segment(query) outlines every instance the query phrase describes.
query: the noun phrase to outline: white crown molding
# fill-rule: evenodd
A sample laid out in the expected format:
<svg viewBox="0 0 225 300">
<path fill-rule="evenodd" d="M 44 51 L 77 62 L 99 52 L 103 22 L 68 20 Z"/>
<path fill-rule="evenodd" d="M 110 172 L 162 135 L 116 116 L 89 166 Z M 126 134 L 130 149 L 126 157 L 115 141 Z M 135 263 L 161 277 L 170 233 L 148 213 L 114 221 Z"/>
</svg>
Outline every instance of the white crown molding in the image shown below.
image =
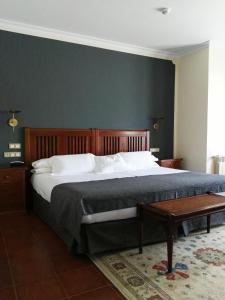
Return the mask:
<svg viewBox="0 0 225 300">
<path fill-rule="evenodd" d="M 219 40 L 210 40 L 210 48 L 214 48 L 223 49 L 224 51 L 225 47 L 225 41 Z"/>
<path fill-rule="evenodd" d="M 210 43 L 210 41 L 207 41 L 205 42 L 191 46 L 192 47 L 187 47 L 185 50 L 185 48 L 178 53 L 177 58 L 178 58 L 182 57 L 186 55 L 193 54 L 203 49 L 205 49 L 209 47 Z"/>
<path fill-rule="evenodd" d="M 206 42 L 192 46 L 191 48 L 189 47 L 185 48 L 182 50 L 180 50 L 175 53 L 174 54 L 174 59 L 173 57 L 172 61 L 176 66 L 179 62 L 179 59 L 187 55 L 190 55 L 196 53 L 201 50 L 211 47 L 211 41 L 206 41 Z"/>
<path fill-rule="evenodd" d="M 141 47 L 134 45 L 119 42 L 108 40 L 98 38 L 59 30 L 38 26 L 33 25 L 29 24 L 0 19 L 0 29 L 2 30 L 24 34 L 34 36 L 56 40 L 78 44 L 95 47 L 111 50 L 123 52 L 133 54 L 150 57 L 158 58 L 162 59 L 171 60 L 176 56 L 172 53 L 165 51 L 148 48 Z"/>
</svg>

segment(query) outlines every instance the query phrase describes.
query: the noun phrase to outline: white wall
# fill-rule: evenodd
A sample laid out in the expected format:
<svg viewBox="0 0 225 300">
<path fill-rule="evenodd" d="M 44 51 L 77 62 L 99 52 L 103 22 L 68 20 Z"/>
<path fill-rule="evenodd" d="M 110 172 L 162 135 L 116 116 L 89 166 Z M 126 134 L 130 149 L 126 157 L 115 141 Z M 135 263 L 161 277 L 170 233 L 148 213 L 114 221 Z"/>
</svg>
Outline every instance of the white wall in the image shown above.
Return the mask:
<svg viewBox="0 0 225 300">
<path fill-rule="evenodd" d="M 174 157 L 183 158 L 183 168 L 195 171 L 205 172 L 207 164 L 207 120 L 208 98 L 208 85 L 209 49 L 205 48 L 193 53 L 184 56 L 175 61 L 176 67 L 175 94 L 175 119 L 174 142 Z"/>
<path fill-rule="evenodd" d="M 216 42 L 211 42 L 209 50 L 209 85 L 208 108 L 208 121 L 207 156 L 207 172 L 213 173 L 214 169 L 214 166 L 212 157 L 216 155 L 221 155 L 225 156 L 225 47 L 217 44 Z"/>
</svg>

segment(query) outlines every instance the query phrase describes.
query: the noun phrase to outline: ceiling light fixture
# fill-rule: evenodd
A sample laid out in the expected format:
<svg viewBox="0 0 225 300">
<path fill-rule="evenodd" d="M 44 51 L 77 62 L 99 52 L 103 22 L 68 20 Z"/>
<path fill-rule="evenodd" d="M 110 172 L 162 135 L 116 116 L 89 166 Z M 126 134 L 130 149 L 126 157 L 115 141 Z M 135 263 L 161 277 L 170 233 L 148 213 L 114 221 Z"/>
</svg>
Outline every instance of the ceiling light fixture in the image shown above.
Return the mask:
<svg viewBox="0 0 225 300">
<path fill-rule="evenodd" d="M 172 10 L 173 9 L 165 7 L 163 8 L 159 8 L 158 11 L 159 11 L 164 15 L 168 15 Z"/>
</svg>

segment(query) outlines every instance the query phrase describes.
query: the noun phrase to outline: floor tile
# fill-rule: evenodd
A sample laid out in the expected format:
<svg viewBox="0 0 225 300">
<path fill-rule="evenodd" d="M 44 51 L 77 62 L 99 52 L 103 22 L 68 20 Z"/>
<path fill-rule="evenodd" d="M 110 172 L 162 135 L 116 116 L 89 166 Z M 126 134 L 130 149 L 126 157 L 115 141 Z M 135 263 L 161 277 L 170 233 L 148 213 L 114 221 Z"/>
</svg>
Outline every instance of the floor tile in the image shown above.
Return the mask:
<svg viewBox="0 0 225 300">
<path fill-rule="evenodd" d="M 77 296 L 73 296 L 70 300 L 121 300 L 125 299 L 117 290 L 111 287 L 104 287 L 96 290 L 85 293 L 83 293 Z"/>
<path fill-rule="evenodd" d="M 35 232 L 40 232 L 42 231 L 49 230 L 49 226 L 41 220 L 40 219 L 36 217 L 31 214 L 33 217 L 31 221 L 32 231 Z"/>
<path fill-rule="evenodd" d="M 70 256 L 65 245 L 51 229 L 34 215 L 21 212 L 2 215 L 0 219 L 0 300 L 20 300 L 26 299 L 33 300 L 66 300 L 63 289 L 63 287 L 73 300 L 83 299 L 114 300 L 122 299 L 119 293 L 104 276 L 93 264 L 89 258 L 85 256 Z M 10 265 L 19 298 L 16 299 L 15 293 L 12 287 L 13 284 L 8 265 Z M 9 255 L 9 263 L 7 259 L 6 249 Z M 60 281 L 59 283 L 56 278 L 56 273 Z"/>
<path fill-rule="evenodd" d="M 68 251 L 65 245 L 61 239 L 52 231 L 48 230 L 44 230 L 46 231 L 42 231 L 35 233 L 35 235 L 40 246 L 45 248 L 45 249 L 49 254 L 54 255 L 64 253 L 68 253 Z"/>
<path fill-rule="evenodd" d="M 19 300 L 57 300 L 62 299 L 66 296 L 62 288 L 59 284 L 56 279 L 51 279 L 49 280 L 43 281 L 27 285 L 20 286 L 16 287 Z"/>
<path fill-rule="evenodd" d="M 1 288 L 5 288 L 11 286 L 12 286 L 12 282 L 10 273 L 7 260 L 6 258 L 1 258 L 0 261 L 0 290 Z"/>
<path fill-rule="evenodd" d="M 49 258 L 43 254 L 41 253 L 35 253 L 36 257 L 30 257 L 30 253 L 27 253 L 27 258 L 24 252 L 22 256 L 18 255 L 20 254 L 13 256 L 10 262 L 12 270 L 12 271 L 15 281 L 16 284 L 26 284 L 41 280 L 46 279 L 53 277 L 55 273 L 54 270 L 53 265 Z"/>
<path fill-rule="evenodd" d="M 92 265 L 92 263 L 90 259 L 86 256 L 82 255 L 72 256 L 68 253 L 62 253 L 60 254 L 51 256 L 51 259 L 53 263 L 55 269 L 58 273 L 73 269 L 76 269 L 90 265 Z"/>
<path fill-rule="evenodd" d="M 3 300 L 17 300 L 15 295 L 14 290 L 13 288 L 9 288 L 5 289 L 0 289 L 0 299 Z"/>
<path fill-rule="evenodd" d="M 16 247 L 15 250 L 10 253 L 9 254 L 9 259 L 10 263 L 14 264 L 22 260 L 36 260 L 49 259 L 50 256 L 48 252 L 43 246 L 38 243 L 40 242 L 35 242 L 30 245 L 27 245 L 27 247 Z"/>
<path fill-rule="evenodd" d="M 75 295 L 79 293 L 107 285 L 109 283 L 105 277 L 93 266 L 88 266 L 75 270 L 77 269 L 70 270 L 59 274 L 60 279 L 64 287 L 69 295 Z"/>
<path fill-rule="evenodd" d="M 5 239 L 8 253 L 11 257 L 11 255 L 26 248 L 28 252 L 29 250 L 29 249 L 37 243 L 36 239 L 29 228 L 28 229 L 24 229 L 14 230 L 8 231 L 4 238 Z"/>
<path fill-rule="evenodd" d="M 16 229 L 29 228 L 29 227 L 31 224 L 32 220 L 32 216 L 27 214 L 26 212 L 14 212 L 10 213 L 2 214 L 0 218 L 0 230 L 3 234 L 7 233 L 8 229 L 10 232 L 12 229 Z"/>
<path fill-rule="evenodd" d="M 0 234 L 0 260 L 2 258 L 6 258 L 6 253 L 5 246 L 3 240 L 1 232 Z"/>
</svg>

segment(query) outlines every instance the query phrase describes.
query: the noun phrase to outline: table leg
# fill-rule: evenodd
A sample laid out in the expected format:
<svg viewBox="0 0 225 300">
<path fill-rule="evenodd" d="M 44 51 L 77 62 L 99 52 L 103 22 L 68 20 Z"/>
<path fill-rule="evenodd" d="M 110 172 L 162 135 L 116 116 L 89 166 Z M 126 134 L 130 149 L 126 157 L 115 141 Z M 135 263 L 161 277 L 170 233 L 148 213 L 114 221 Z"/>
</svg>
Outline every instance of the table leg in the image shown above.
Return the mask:
<svg viewBox="0 0 225 300">
<path fill-rule="evenodd" d="M 207 233 L 210 233 L 210 227 L 211 219 L 211 215 L 207 215 Z"/>
<path fill-rule="evenodd" d="M 168 273 L 172 273 L 172 265 L 173 249 L 173 245 L 174 237 L 176 233 L 175 227 L 173 223 L 174 222 L 169 222 L 165 224 L 165 228 L 167 236 L 167 249 L 168 267 Z"/>
<path fill-rule="evenodd" d="M 138 226 L 138 231 L 139 247 L 139 254 L 142 254 L 143 252 L 143 246 L 142 248 L 143 240 L 143 209 L 141 204 L 138 204 L 137 209 Z"/>
</svg>

